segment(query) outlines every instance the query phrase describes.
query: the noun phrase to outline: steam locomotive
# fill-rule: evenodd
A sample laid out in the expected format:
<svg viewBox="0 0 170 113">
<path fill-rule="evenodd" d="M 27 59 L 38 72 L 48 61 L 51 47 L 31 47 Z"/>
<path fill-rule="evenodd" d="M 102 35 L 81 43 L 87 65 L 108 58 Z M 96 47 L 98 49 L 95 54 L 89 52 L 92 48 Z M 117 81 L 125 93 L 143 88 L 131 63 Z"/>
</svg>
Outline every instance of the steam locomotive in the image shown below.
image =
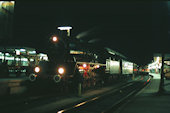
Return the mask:
<svg viewBox="0 0 170 113">
<path fill-rule="evenodd" d="M 29 78 L 31 82 L 37 81 L 40 80 L 47 80 L 51 81 L 56 84 L 65 84 L 69 85 L 71 83 L 82 83 L 82 87 L 85 88 L 95 86 L 100 84 L 101 85 L 111 81 L 110 78 L 114 79 L 118 79 L 120 75 L 124 75 L 128 76 L 137 73 L 138 69 L 137 65 L 127 60 L 127 58 L 121 54 L 110 49 L 109 48 L 99 49 L 93 52 L 87 49 L 68 49 L 64 51 L 66 52 L 61 53 L 54 52 L 56 51 L 61 52 L 62 49 L 59 50 L 57 47 L 53 47 L 54 50 L 49 50 L 54 53 L 52 53 L 48 54 L 49 60 L 50 61 L 40 61 L 38 65 L 34 67 L 33 71 L 29 74 Z"/>
<path fill-rule="evenodd" d="M 30 81 L 43 80 L 50 80 L 57 84 L 57 83 L 64 82 L 76 82 L 72 80 L 74 80 L 78 81 L 85 82 L 83 86 L 84 87 L 88 87 L 95 86 L 100 80 L 100 84 L 105 83 L 104 78 L 108 77 L 117 77 L 117 78 L 121 75 L 127 75 L 125 76 L 131 75 L 137 73 L 137 65 L 134 64 L 134 63 L 124 60 L 120 57 L 118 58 L 120 59 L 115 59 L 115 56 L 111 57 L 108 57 L 105 61 L 105 63 L 100 63 L 95 55 L 91 53 L 86 53 L 82 51 L 70 51 L 69 57 L 66 58 L 68 59 L 61 59 L 61 60 L 57 62 L 47 61 L 43 61 L 39 62 L 39 65 L 35 66 L 34 70 L 29 76 Z M 90 81 L 90 83 L 86 83 L 88 82 Z"/>
</svg>

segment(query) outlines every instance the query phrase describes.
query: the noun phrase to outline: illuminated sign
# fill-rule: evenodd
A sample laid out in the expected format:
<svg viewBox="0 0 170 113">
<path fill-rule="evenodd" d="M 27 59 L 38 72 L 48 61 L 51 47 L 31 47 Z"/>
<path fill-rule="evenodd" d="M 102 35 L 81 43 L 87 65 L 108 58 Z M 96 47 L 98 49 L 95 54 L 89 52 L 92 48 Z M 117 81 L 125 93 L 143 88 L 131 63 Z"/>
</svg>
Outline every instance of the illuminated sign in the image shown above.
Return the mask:
<svg viewBox="0 0 170 113">
<path fill-rule="evenodd" d="M 84 52 L 80 51 L 78 51 L 70 50 L 70 54 L 84 54 Z"/>
<path fill-rule="evenodd" d="M 133 63 L 126 61 L 123 60 L 122 63 L 122 73 L 125 74 L 133 74 Z"/>
<path fill-rule="evenodd" d="M 62 27 L 58 27 L 58 29 L 63 30 L 69 30 L 73 28 L 69 26 L 64 26 Z"/>
</svg>

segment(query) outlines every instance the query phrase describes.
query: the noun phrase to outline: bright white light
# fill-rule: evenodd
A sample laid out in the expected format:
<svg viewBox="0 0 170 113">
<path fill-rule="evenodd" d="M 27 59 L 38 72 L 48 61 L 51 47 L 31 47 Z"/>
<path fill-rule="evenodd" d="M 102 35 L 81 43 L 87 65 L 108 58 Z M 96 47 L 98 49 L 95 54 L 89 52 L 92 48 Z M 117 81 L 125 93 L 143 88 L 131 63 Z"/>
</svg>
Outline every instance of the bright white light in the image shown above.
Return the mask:
<svg viewBox="0 0 170 113">
<path fill-rule="evenodd" d="M 148 69 L 157 69 L 157 68 L 161 69 L 161 65 L 162 66 L 160 62 L 159 64 L 160 58 L 161 57 L 156 57 L 156 61 L 148 65 Z"/>
<path fill-rule="evenodd" d="M 34 61 L 34 59 L 30 59 L 30 61 Z"/>
<path fill-rule="evenodd" d="M 20 51 L 18 50 L 16 50 L 16 55 L 20 55 Z"/>
<path fill-rule="evenodd" d="M 156 62 L 159 63 L 160 56 L 159 58 L 158 56 Z"/>
<path fill-rule="evenodd" d="M 9 53 L 5 53 L 5 55 L 9 56 L 10 54 Z"/>
<path fill-rule="evenodd" d="M 69 26 L 61 26 L 63 27 L 58 27 L 59 30 L 69 30 L 73 28 Z"/>
<path fill-rule="evenodd" d="M 28 61 L 28 59 L 26 58 L 21 58 L 21 61 Z"/>
<path fill-rule="evenodd" d="M 63 74 L 64 72 L 64 68 L 59 68 L 58 70 L 59 74 Z"/>
<path fill-rule="evenodd" d="M 14 60 L 14 57 L 5 57 L 6 60 Z M 4 56 L 0 56 L 0 59 L 4 59 Z"/>
<path fill-rule="evenodd" d="M 9 1 L 14 4 L 15 4 L 15 1 Z"/>
<path fill-rule="evenodd" d="M 48 56 L 45 54 L 41 53 L 37 55 L 41 57 L 39 58 L 47 61 L 48 61 Z"/>
<path fill-rule="evenodd" d="M 20 49 L 21 52 L 25 52 L 27 50 L 23 49 Z"/>
<path fill-rule="evenodd" d="M 0 8 L 1 6 L 4 1 L 0 1 Z"/>
<path fill-rule="evenodd" d="M 27 53 L 32 54 L 36 54 L 36 51 L 30 51 Z"/>
<path fill-rule="evenodd" d="M 56 113 L 63 113 L 65 111 L 63 110 L 59 111 Z"/>
<path fill-rule="evenodd" d="M 87 64 L 83 64 L 83 67 L 86 68 L 87 66 Z"/>
<path fill-rule="evenodd" d="M 34 69 L 36 73 L 40 72 L 40 68 L 39 67 L 35 67 L 35 69 Z"/>
<path fill-rule="evenodd" d="M 19 60 L 24 61 L 28 61 L 28 59 L 26 58 L 20 58 L 22 59 L 18 58 L 15 58 L 16 61 L 21 61 Z M 5 57 L 6 60 L 14 60 L 14 57 Z M 4 56 L 0 56 L 0 59 L 4 59 Z"/>
<path fill-rule="evenodd" d="M 41 53 L 38 55 L 43 56 L 48 56 L 45 54 Z"/>
<path fill-rule="evenodd" d="M 48 57 L 43 57 L 44 60 L 48 61 Z"/>
<path fill-rule="evenodd" d="M 83 70 L 84 69 L 79 69 L 79 72 L 82 72 Z"/>
<path fill-rule="evenodd" d="M 52 38 L 53 42 L 55 42 L 59 39 L 55 36 Z"/>
<path fill-rule="evenodd" d="M 101 66 L 97 65 L 96 68 L 99 68 Z"/>
<path fill-rule="evenodd" d="M 40 59 L 48 61 L 48 57 L 44 56 L 40 56 Z"/>
</svg>

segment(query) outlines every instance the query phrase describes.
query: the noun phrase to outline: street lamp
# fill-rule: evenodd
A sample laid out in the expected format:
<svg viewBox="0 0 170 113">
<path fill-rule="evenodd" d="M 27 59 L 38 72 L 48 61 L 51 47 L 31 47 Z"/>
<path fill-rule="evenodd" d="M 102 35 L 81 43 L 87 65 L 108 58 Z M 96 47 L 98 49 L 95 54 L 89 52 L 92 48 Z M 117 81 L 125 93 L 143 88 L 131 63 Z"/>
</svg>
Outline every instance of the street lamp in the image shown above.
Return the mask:
<svg viewBox="0 0 170 113">
<path fill-rule="evenodd" d="M 67 30 L 67 35 L 69 38 L 70 34 L 70 30 L 73 28 L 69 26 L 62 26 L 57 28 L 60 30 Z"/>
</svg>

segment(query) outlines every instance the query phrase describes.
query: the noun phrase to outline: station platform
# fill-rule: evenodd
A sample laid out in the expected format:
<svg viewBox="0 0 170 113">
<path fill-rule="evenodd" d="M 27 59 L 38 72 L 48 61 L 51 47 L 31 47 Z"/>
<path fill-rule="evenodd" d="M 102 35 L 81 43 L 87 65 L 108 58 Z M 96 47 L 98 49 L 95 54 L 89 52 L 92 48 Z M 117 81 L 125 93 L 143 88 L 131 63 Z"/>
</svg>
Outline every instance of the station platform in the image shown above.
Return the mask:
<svg viewBox="0 0 170 113">
<path fill-rule="evenodd" d="M 2 95 L 3 96 L 4 96 L 16 94 L 20 94 L 26 91 L 26 87 L 22 84 L 27 80 L 28 80 L 28 77 L 17 77 L 19 78 L 14 77 L 10 77 L 8 78 L 0 78 L 0 99 Z"/>
<path fill-rule="evenodd" d="M 40 113 L 48 113 L 50 111 L 54 111 L 54 109 L 56 109 L 56 113 L 61 113 L 58 111 L 62 110 L 60 109 L 66 106 L 70 106 L 69 105 L 82 102 L 100 95 L 104 95 L 103 94 L 108 92 L 114 89 L 123 84 L 124 83 L 119 83 L 112 86 L 109 86 L 97 89 L 89 90 L 84 93 L 83 92 L 81 96 L 70 96 L 58 99 L 57 97 L 56 100 L 56 101 L 51 102 L 47 104 L 41 105 L 43 106 L 38 106 L 31 109 L 27 110 L 21 113 L 35 113 L 33 112 Z M 130 80 L 128 81 L 126 82 L 128 82 L 132 81 Z M 137 81 L 137 78 L 136 79 Z"/>
<path fill-rule="evenodd" d="M 153 75 L 153 79 L 151 80 L 150 84 L 143 89 L 131 100 L 125 104 L 121 107 L 119 109 L 117 112 L 118 113 L 170 113 L 170 80 L 165 80 L 164 86 L 165 92 L 161 94 L 158 93 L 160 81 L 160 74 L 149 73 L 152 75 Z"/>
<path fill-rule="evenodd" d="M 24 101 L 22 102 L 21 100 L 22 108 L 23 109 L 11 108 L 10 110 L 14 111 L 12 112 L 21 113 L 19 112 L 24 113 L 46 113 L 57 108 L 62 108 L 63 107 L 74 103 L 78 103 L 89 99 L 95 97 L 99 95 L 101 95 L 114 89 L 123 84 L 125 84 L 126 83 L 122 82 L 118 83 L 114 85 L 110 86 L 106 86 L 101 88 L 89 90 L 81 94 L 83 95 L 79 96 L 75 96 L 71 95 L 70 96 L 56 97 L 55 95 L 55 98 L 48 98 L 48 101 L 43 100 L 43 101 L 39 102 L 41 101 L 37 101 L 35 100 L 37 99 L 32 99 L 36 101 L 33 101 L 32 101 L 30 106 L 29 101 L 28 102 Z M 140 77 L 135 77 L 134 80 L 139 80 L 142 78 Z M 5 109 L 6 110 L 2 112 L 4 113 L 8 113 L 8 110 Z M 131 82 L 133 80 L 127 80 L 129 81 L 125 81 L 127 82 Z M 9 102 L 12 103 L 12 101 Z M 18 99 L 17 101 L 19 101 Z M 61 109 L 57 109 L 59 110 Z"/>
</svg>

